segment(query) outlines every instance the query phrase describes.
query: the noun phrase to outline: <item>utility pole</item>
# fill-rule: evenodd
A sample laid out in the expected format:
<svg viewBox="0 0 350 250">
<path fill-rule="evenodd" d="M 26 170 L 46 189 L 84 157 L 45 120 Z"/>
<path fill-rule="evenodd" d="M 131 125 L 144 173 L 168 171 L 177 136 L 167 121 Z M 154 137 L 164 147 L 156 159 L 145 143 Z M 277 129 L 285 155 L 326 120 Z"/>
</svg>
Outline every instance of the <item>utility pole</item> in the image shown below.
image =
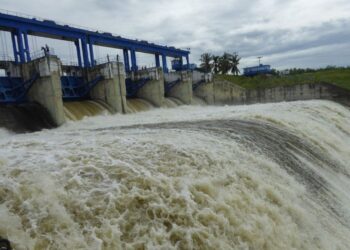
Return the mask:
<svg viewBox="0 0 350 250">
<path fill-rule="evenodd" d="M 257 57 L 259 61 L 259 67 L 261 64 L 261 58 L 262 58 L 264 57 L 261 56 Z"/>
</svg>

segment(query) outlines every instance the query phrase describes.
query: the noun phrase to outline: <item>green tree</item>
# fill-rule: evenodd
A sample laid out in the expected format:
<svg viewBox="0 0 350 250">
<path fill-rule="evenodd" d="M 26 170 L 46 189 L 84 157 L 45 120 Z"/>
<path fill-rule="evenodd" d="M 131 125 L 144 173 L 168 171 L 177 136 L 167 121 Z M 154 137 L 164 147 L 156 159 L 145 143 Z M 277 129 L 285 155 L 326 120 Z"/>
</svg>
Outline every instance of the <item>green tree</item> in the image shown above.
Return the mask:
<svg viewBox="0 0 350 250">
<path fill-rule="evenodd" d="M 214 74 L 218 74 L 220 71 L 219 64 L 220 60 L 220 56 L 212 56 L 212 64 L 211 66 L 214 73 Z"/>
<path fill-rule="evenodd" d="M 229 58 L 230 62 L 232 68 L 230 70 L 232 74 L 237 75 L 241 72 L 240 71 L 238 67 L 239 63 L 241 59 L 238 55 L 237 51 L 232 54 L 233 55 L 229 54 Z"/>
<path fill-rule="evenodd" d="M 211 72 L 212 64 L 211 66 L 212 56 L 210 53 L 204 53 L 203 55 L 202 53 L 200 60 L 201 62 L 200 67 L 203 71 L 207 73 Z"/>
<path fill-rule="evenodd" d="M 225 52 L 219 59 L 219 70 L 222 74 L 226 74 L 229 73 L 232 68 L 232 66 L 230 58 L 230 54 L 229 54 Z"/>
</svg>

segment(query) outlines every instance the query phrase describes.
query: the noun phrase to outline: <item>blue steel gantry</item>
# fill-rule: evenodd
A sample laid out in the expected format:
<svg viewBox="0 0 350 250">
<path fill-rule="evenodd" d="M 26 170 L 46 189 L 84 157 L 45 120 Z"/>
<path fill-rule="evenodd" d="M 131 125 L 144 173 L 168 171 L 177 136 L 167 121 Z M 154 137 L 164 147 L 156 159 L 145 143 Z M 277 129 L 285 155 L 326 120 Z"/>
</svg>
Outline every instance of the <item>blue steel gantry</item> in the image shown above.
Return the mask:
<svg viewBox="0 0 350 250">
<path fill-rule="evenodd" d="M 155 55 L 155 63 L 157 67 L 161 67 L 160 56 L 162 59 L 162 67 L 164 72 L 168 72 L 167 57 L 175 58 L 182 62 L 184 58 L 189 66 L 189 51 L 166 46 L 158 45 L 144 41 L 134 40 L 116 36 L 106 32 L 95 31 L 59 24 L 51 20 L 46 20 L 34 18 L 27 18 L 10 14 L 0 13 L 0 30 L 11 32 L 12 43 L 14 55 L 14 59 L 16 63 L 23 63 L 31 61 L 30 50 L 28 40 L 28 35 L 70 41 L 75 43 L 78 62 L 78 66 L 87 68 L 94 66 L 96 62 L 94 56 L 94 51 L 93 46 L 96 45 L 106 47 L 121 49 L 123 50 L 125 71 L 138 71 L 136 52 L 146 53 Z"/>
</svg>

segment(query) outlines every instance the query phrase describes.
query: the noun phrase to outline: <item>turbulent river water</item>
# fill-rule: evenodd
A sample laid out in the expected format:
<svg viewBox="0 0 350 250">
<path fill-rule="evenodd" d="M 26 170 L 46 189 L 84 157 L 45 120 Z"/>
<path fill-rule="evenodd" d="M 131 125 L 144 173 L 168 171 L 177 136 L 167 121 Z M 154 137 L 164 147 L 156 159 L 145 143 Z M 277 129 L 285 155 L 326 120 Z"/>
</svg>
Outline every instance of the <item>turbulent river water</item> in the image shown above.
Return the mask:
<svg viewBox="0 0 350 250">
<path fill-rule="evenodd" d="M 350 109 L 332 102 L 324 101 L 309 101 L 288 103 L 217 107 L 197 107 L 183 106 L 172 109 L 155 109 L 137 114 L 91 117 L 78 122 L 69 122 L 60 128 L 25 134 L 16 134 L 0 128 L 0 236 L 9 239 L 16 249 L 350 249 Z"/>
</svg>

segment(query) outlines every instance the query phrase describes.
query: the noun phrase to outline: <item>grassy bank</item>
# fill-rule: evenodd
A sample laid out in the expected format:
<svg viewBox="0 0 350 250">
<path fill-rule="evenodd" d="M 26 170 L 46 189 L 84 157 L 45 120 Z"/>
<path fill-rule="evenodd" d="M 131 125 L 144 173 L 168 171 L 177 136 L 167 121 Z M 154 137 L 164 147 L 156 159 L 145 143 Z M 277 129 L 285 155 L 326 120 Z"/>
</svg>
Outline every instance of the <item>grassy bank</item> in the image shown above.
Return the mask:
<svg viewBox="0 0 350 250">
<path fill-rule="evenodd" d="M 216 75 L 215 78 L 221 80 L 219 79 L 223 79 L 234 83 L 242 87 L 247 89 L 264 88 L 274 87 L 284 85 L 292 85 L 310 83 L 319 83 L 321 82 L 332 83 L 340 87 L 350 90 L 350 68 L 344 69 L 327 69 L 309 73 L 303 73 L 294 75 L 278 76 L 266 76 L 246 77 L 242 76 L 220 75 Z"/>
</svg>

